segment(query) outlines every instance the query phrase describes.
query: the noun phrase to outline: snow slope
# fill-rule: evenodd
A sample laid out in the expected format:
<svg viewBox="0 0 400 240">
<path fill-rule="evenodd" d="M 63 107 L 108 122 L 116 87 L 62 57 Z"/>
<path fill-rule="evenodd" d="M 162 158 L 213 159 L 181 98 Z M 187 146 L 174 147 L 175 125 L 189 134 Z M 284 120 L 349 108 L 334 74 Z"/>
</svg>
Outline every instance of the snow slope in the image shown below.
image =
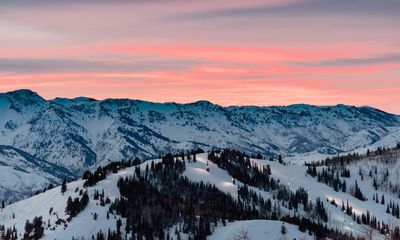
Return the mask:
<svg viewBox="0 0 400 240">
<path fill-rule="evenodd" d="M 99 182 L 96 186 L 88 188 L 88 192 L 90 199 L 88 206 L 76 217 L 69 223 L 58 225 L 56 223 L 57 219 L 66 219 L 69 217 L 65 214 L 65 210 L 68 197 L 74 198 L 79 196 L 79 191 L 76 193 L 76 189 L 83 189 L 84 180 L 72 182 L 67 184 L 67 191 L 61 195 L 61 188 L 57 187 L 40 194 L 7 206 L 0 213 L 0 224 L 10 227 L 15 226 L 20 234 L 24 232 L 24 228 L 26 220 L 32 221 L 34 217 L 42 216 L 45 223 L 50 223 L 50 228 L 46 226 L 44 239 L 72 239 L 73 236 L 78 237 L 83 237 L 87 239 L 101 230 L 105 232 L 110 228 L 115 229 L 115 220 L 113 216 L 107 219 L 106 214 L 108 210 L 108 206 L 103 207 L 99 205 L 99 201 L 93 200 L 93 197 L 96 190 L 101 191 L 104 189 L 105 195 L 113 199 L 120 196 L 119 191 L 116 184 L 119 177 L 130 175 L 134 174 L 134 168 L 130 168 L 111 175 L 107 179 Z M 99 214 L 97 220 L 94 220 L 93 213 Z M 48 213 L 52 207 L 52 214 Z"/>
<path fill-rule="evenodd" d="M 67 200 L 69 196 L 76 197 L 80 189 L 83 189 L 83 180 L 68 183 L 66 192 L 61 194 L 59 186 L 43 193 L 7 206 L 0 213 L 0 224 L 10 227 L 15 225 L 19 233 L 23 233 L 24 226 L 27 219 L 31 220 L 36 216 L 43 216 L 44 223 L 49 223 L 52 227 L 46 227 L 44 239 L 70 239 L 74 236 L 88 238 L 99 231 L 107 232 L 109 228 L 114 231 L 116 227 L 115 221 L 119 216 L 111 216 L 109 220 L 105 217 L 109 206 L 101 207 L 99 201 L 93 200 L 94 192 L 104 190 L 106 196 L 110 197 L 112 200 L 119 196 L 117 185 L 118 178 L 134 174 L 134 167 L 109 175 L 105 180 L 98 182 L 95 186 L 87 188 L 90 198 L 88 207 L 66 225 L 55 225 L 58 218 L 66 219 L 65 210 Z M 297 165 L 284 165 L 274 161 L 251 159 L 256 164 L 263 165 L 267 164 L 271 166 L 272 176 L 293 190 L 304 186 L 309 192 L 309 198 L 314 201 L 318 197 L 322 199 L 329 213 L 328 227 L 337 228 L 353 234 L 362 236 L 365 226 L 359 225 L 341 211 L 341 200 L 348 201 L 357 214 L 368 211 L 380 221 L 391 222 L 400 226 L 400 220 L 385 212 L 385 205 L 376 204 L 372 199 L 371 180 L 362 181 L 357 173 L 360 166 L 365 166 L 361 163 L 350 166 L 351 172 L 351 178 L 347 180 L 349 188 L 357 178 L 361 189 L 369 199 L 365 201 L 361 201 L 355 198 L 348 193 L 336 192 L 330 187 L 305 174 L 306 167 Z M 186 163 L 186 171 L 182 174 L 193 181 L 201 181 L 210 183 L 215 185 L 220 189 L 236 197 L 238 187 L 243 184 L 236 180 L 236 184 L 232 184 L 232 178 L 227 172 L 211 162 L 207 161 L 207 154 L 198 154 L 196 162 Z M 208 239 L 232 239 L 241 229 L 248 230 L 250 239 L 265 239 L 266 236 L 270 239 L 281 239 L 280 228 L 282 222 L 274 221 L 251 220 L 228 223 L 226 227 L 219 226 L 215 228 L 215 233 Z M 300 239 L 311 239 L 309 235 L 299 232 L 296 226 L 287 224 L 288 233 L 284 237 L 291 239 L 295 238 Z M 271 199 L 273 204 L 278 203 L 269 192 L 265 192 L 256 188 L 250 188 L 258 192 L 264 199 Z M 400 204 L 399 199 L 389 194 L 386 201 L 390 200 Z M 151 164 L 151 160 L 141 164 L 142 170 Z M 293 214 L 294 212 L 282 205 L 282 211 Z M 325 200 L 336 200 L 337 208 Z M 312 218 L 300 210 L 297 214 L 304 214 L 305 217 Z M 399 170 L 400 166 L 393 167 L 393 173 Z M 97 220 L 92 219 L 95 212 L 98 216 Z M 376 234 L 376 239 L 380 239 L 381 235 Z M 209 166 L 209 171 L 207 171 L 207 162 Z M 395 174 L 393 174 L 393 181 L 395 181 Z M 52 207 L 52 214 L 48 213 Z M 378 190 L 379 194 L 385 192 Z M 373 161 L 367 164 L 374 164 Z M 161 160 L 152 160 L 158 162 Z"/>
</svg>

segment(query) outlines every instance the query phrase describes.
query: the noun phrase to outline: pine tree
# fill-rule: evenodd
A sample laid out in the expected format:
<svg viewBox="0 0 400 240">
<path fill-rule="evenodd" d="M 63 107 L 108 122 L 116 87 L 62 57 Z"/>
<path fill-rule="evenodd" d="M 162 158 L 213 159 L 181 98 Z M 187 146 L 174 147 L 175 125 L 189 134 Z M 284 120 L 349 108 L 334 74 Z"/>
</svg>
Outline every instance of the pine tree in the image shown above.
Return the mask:
<svg viewBox="0 0 400 240">
<path fill-rule="evenodd" d="M 89 202 L 89 197 L 87 191 L 84 191 L 86 192 L 82 195 L 81 202 L 80 200 L 81 206 L 79 206 L 83 209 L 86 207 Z"/>
<path fill-rule="evenodd" d="M 122 220 L 119 218 L 116 222 L 117 235 L 118 237 L 121 236 L 121 230 L 122 224 Z"/>
<path fill-rule="evenodd" d="M 71 214 L 71 213 L 73 210 L 73 202 L 71 196 L 69 196 L 68 200 L 67 198 L 67 203 L 65 211 L 67 214 Z"/>
<path fill-rule="evenodd" d="M 345 211 L 344 201 L 342 199 L 342 209 L 341 207 L 342 212 L 346 212 Z"/>
<path fill-rule="evenodd" d="M 67 189 L 67 182 L 65 178 L 64 181 L 62 183 L 61 189 L 61 193 L 65 193 Z"/>
<path fill-rule="evenodd" d="M 281 165 L 283 163 L 283 159 L 281 155 L 279 155 L 278 157 L 278 161 Z"/>
<path fill-rule="evenodd" d="M 281 229 L 281 234 L 284 235 L 287 233 L 287 229 L 284 222 L 283 224 L 282 222 Z"/>
<path fill-rule="evenodd" d="M 34 239 L 38 239 L 42 238 L 42 237 L 44 233 L 44 229 L 43 224 L 42 217 L 35 217 L 33 221 L 33 237 Z"/>
<path fill-rule="evenodd" d="M 358 185 L 357 181 L 355 181 L 355 191 L 354 196 L 358 199 L 362 201 L 365 201 L 365 198 L 362 192 L 361 191 L 361 190 Z"/>
<path fill-rule="evenodd" d="M 27 220 L 25 226 L 24 240 L 25 239 L 29 239 L 31 235 L 31 233 L 33 230 L 33 224 L 30 223 L 29 220 Z"/>
</svg>

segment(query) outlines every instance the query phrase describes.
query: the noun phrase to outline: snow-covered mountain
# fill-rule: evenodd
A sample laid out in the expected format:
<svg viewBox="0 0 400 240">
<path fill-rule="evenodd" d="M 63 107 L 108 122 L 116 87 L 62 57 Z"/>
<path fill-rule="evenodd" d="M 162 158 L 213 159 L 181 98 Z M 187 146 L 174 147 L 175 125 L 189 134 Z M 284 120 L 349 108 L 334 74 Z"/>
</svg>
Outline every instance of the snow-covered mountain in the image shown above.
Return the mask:
<svg viewBox="0 0 400 240">
<path fill-rule="evenodd" d="M 280 154 L 287 156 L 310 152 L 316 152 L 326 154 L 334 154 L 378 143 L 392 144 L 400 139 L 398 132 L 400 125 L 400 117 L 369 107 L 357 107 L 341 105 L 321 107 L 301 104 L 284 107 L 222 107 L 206 101 L 199 101 L 191 104 L 155 103 L 125 99 L 109 99 L 101 101 L 82 97 L 73 99 L 57 98 L 53 100 L 46 100 L 28 89 L 0 94 L 0 145 L 9 150 L 14 150 L 16 159 L 21 158 L 20 153 L 41 163 L 52 164 L 75 174 L 80 174 L 86 169 L 91 169 L 112 161 L 127 160 L 139 157 L 144 159 L 154 157 L 167 152 L 198 148 L 208 149 L 212 147 L 230 147 L 244 151 L 266 155 L 275 155 Z M 18 172 L 18 166 L 10 164 L 14 161 L 9 153 L 7 157 L 0 155 L 0 168 L 11 167 Z M 21 165 L 20 170 L 53 180 L 59 179 L 59 172 L 45 171 L 49 176 L 28 170 Z M 2 186 L 7 192 L 10 186 Z"/>
</svg>

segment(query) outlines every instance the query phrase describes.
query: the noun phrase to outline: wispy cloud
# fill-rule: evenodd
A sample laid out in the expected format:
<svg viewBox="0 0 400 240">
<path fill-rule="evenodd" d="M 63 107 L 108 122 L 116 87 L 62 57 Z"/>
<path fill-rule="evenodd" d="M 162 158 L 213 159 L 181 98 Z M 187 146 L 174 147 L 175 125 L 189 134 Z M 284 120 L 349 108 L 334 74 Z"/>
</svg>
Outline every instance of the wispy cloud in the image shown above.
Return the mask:
<svg viewBox="0 0 400 240">
<path fill-rule="evenodd" d="M 275 16 L 282 17 L 290 17 L 302 15 L 304 16 L 343 15 L 366 15 L 371 17 L 382 16 L 387 17 L 389 16 L 399 18 L 400 12 L 400 1 L 394 0 L 383 0 L 379 1 L 373 0 L 339 0 L 335 1 L 327 0 L 298 0 L 296 1 L 284 1 L 280 4 L 268 4 L 252 6 L 251 5 L 238 8 L 232 7 L 228 7 L 221 9 L 210 9 L 203 11 L 198 11 L 194 13 L 184 13 L 171 17 L 171 19 L 190 20 L 203 20 L 209 18 L 227 18 L 250 17 L 258 16 L 265 17 Z"/>
<path fill-rule="evenodd" d="M 368 65 L 387 64 L 400 63 L 400 54 L 386 54 L 382 55 L 370 56 L 365 57 L 353 58 L 341 58 L 331 59 L 316 61 L 290 61 L 287 63 L 294 65 L 308 67 L 348 67 Z"/>
<path fill-rule="evenodd" d="M 31 73 L 42 73 L 73 72 L 77 73 L 94 72 L 113 72 L 120 71 L 124 72 L 162 70 L 183 70 L 192 68 L 195 65 L 199 64 L 201 62 L 194 60 L 177 59 L 159 60 L 152 60 L 147 58 L 134 61 L 126 61 L 86 60 L 64 59 L 24 59 L 4 58 L 0 58 L 0 72 Z"/>
</svg>

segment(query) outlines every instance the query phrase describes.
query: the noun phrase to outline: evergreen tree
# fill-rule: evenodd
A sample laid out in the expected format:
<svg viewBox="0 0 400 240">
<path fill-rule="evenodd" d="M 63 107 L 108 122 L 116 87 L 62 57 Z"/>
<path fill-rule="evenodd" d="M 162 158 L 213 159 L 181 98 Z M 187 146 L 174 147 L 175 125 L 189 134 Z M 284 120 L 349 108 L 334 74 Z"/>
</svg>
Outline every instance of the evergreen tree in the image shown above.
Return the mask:
<svg viewBox="0 0 400 240">
<path fill-rule="evenodd" d="M 61 189 L 61 193 L 65 193 L 67 189 L 67 181 L 65 178 L 64 181 L 62 183 Z"/>
<path fill-rule="evenodd" d="M 281 155 L 279 155 L 278 158 L 278 162 L 281 164 L 283 164 L 283 159 Z"/>
<path fill-rule="evenodd" d="M 360 200 L 363 201 L 365 201 L 365 198 L 358 185 L 357 181 L 355 181 L 355 190 L 354 197 L 355 197 Z"/>
<path fill-rule="evenodd" d="M 282 222 L 281 229 L 281 234 L 284 235 L 287 233 L 287 229 L 284 222 L 283 224 Z"/>
<path fill-rule="evenodd" d="M 25 226 L 24 240 L 25 239 L 30 239 L 31 235 L 31 234 L 33 230 L 34 229 L 33 224 L 31 224 L 29 220 L 27 220 Z"/>
<path fill-rule="evenodd" d="M 35 217 L 33 221 L 33 239 L 37 240 L 42 238 L 44 234 L 44 229 L 43 224 L 42 217 Z"/>
</svg>

